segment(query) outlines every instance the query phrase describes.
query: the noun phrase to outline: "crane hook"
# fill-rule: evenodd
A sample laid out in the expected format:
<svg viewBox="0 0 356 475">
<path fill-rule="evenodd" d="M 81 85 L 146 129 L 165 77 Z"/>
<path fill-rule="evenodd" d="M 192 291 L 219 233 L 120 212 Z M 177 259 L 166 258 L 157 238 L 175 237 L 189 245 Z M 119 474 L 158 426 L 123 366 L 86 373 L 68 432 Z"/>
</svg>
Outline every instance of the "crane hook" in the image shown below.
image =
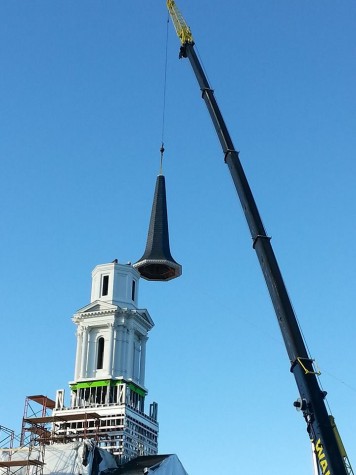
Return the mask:
<svg viewBox="0 0 356 475">
<path fill-rule="evenodd" d="M 161 158 L 160 159 L 160 175 L 162 175 L 163 159 L 163 155 L 165 150 L 164 148 L 164 144 L 163 141 L 160 149 Z"/>
</svg>

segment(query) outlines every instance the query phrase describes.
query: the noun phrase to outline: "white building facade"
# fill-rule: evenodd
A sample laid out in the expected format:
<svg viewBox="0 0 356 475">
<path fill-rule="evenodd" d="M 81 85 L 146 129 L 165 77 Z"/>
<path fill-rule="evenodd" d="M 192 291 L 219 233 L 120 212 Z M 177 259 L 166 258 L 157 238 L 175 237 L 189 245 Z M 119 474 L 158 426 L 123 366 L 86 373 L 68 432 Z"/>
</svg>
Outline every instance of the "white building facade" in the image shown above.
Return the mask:
<svg viewBox="0 0 356 475">
<path fill-rule="evenodd" d="M 74 380 L 70 383 L 71 393 L 71 400 L 69 408 L 64 406 L 64 390 L 57 391 L 55 408 L 53 411 L 54 431 L 60 441 L 94 438 L 100 446 L 118 456 L 121 463 L 141 455 L 156 455 L 158 450 L 157 441 L 158 436 L 157 403 L 151 403 L 147 414 L 145 410 L 145 398 L 147 393 L 145 379 L 146 346 L 149 332 L 154 324 L 147 310 L 138 308 L 138 296 L 140 273 L 130 264 L 120 264 L 116 261 L 96 266 L 92 273 L 91 301 L 88 305 L 78 310 L 72 318 L 77 327 L 77 343 Z"/>
</svg>

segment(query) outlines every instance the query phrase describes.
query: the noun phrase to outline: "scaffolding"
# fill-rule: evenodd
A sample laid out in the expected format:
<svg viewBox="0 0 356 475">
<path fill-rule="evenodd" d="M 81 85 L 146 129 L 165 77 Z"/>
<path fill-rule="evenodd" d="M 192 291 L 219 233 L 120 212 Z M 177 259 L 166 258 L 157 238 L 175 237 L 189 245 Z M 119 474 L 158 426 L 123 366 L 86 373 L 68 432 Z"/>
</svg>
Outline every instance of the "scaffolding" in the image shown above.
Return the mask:
<svg viewBox="0 0 356 475">
<path fill-rule="evenodd" d="M 14 431 L 4 426 L 0 426 L 0 450 L 5 451 L 3 452 L 8 452 L 8 456 L 12 456 L 10 455 L 13 450 L 14 441 L 15 437 Z M 9 471 L 9 467 L 4 467 L 1 471 L 7 475 L 8 475 Z M 1 465 L 1 461 L 0 459 L 0 463 Z"/>
<path fill-rule="evenodd" d="M 27 396 L 25 400 L 21 431 L 21 436 L 16 438 L 20 445 L 14 448 L 15 435 L 11 430 L 0 426 L 0 449 L 4 453 L 0 463 L 0 475 L 43 475 L 44 471 L 46 447 L 53 444 L 65 444 L 77 441 L 82 442 L 88 439 L 94 440 L 97 446 L 106 450 L 116 456 L 118 462 L 123 463 L 132 458 L 142 455 L 155 455 L 157 451 L 157 437 L 158 433 L 157 414 L 157 403 L 151 404 L 149 415 L 144 413 L 143 396 L 136 391 L 132 384 L 125 384 L 110 388 L 87 388 L 72 392 L 72 402 L 71 407 L 64 407 L 64 390 L 57 391 L 56 401 L 42 395 Z"/>
<path fill-rule="evenodd" d="M 32 450 L 38 446 L 44 455 L 45 446 L 56 442 L 65 443 L 75 439 L 79 440 L 84 439 L 91 438 L 97 441 L 99 437 L 98 431 L 100 415 L 93 411 L 74 414 L 63 413 L 59 414 L 51 411 L 54 411 L 56 405 L 55 401 L 45 396 L 40 395 L 38 396 L 27 396 L 25 404 L 20 443 L 21 446 L 29 446 Z M 63 429 L 68 428 L 73 420 L 80 425 L 81 429 L 74 434 L 63 433 Z M 36 406 L 32 405 L 36 402 Z"/>
<path fill-rule="evenodd" d="M 71 385 L 71 400 L 70 407 L 64 407 L 64 390 L 57 391 L 55 416 L 68 420 L 66 424 L 57 424 L 55 431 L 58 437 L 78 439 L 83 438 L 84 422 L 78 417 L 82 414 L 87 414 L 87 424 L 85 432 L 89 438 L 96 440 L 97 446 L 106 450 L 115 456 L 120 464 L 141 455 L 157 455 L 158 426 L 157 419 L 157 403 L 151 403 L 149 414 L 144 412 L 144 403 L 145 391 L 133 383 L 122 380 L 116 381 L 105 381 L 82 382 Z M 88 411 L 95 411 L 99 414 L 97 420 L 90 420 Z"/>
<path fill-rule="evenodd" d="M 36 395 L 32 396 L 27 396 L 25 400 L 24 414 L 23 414 L 20 446 L 24 446 L 27 445 L 31 447 L 44 444 L 39 444 L 39 438 L 43 440 L 50 435 L 51 429 L 47 422 L 40 420 L 51 416 L 52 411 L 55 407 L 55 401 L 43 395 Z"/>
<path fill-rule="evenodd" d="M 87 412 L 80 414 L 73 414 L 53 415 L 52 412 L 55 407 L 55 401 L 43 395 L 26 396 L 25 401 L 20 440 L 19 441 L 19 447 L 14 448 L 14 444 L 15 436 L 13 431 L 3 426 L 0 426 L 0 447 L 2 452 L 6 454 L 6 460 L 0 460 L 0 473 L 4 475 L 15 475 L 18 471 L 22 475 L 43 475 L 43 468 L 45 464 L 45 449 L 48 445 L 56 442 L 65 443 L 74 439 L 85 439 L 89 437 L 98 440 L 97 430 L 96 429 L 99 425 L 99 414 L 92 412 Z M 70 422 L 75 420 L 76 424 L 81 423 L 82 430 L 74 434 L 61 434 L 57 429 L 69 426 Z"/>
<path fill-rule="evenodd" d="M 48 428 L 43 424 L 36 423 L 39 414 L 43 417 L 48 415 L 54 408 L 55 402 L 46 396 L 40 395 L 26 396 L 20 441 L 20 446 L 16 448 L 13 447 L 15 437 L 13 431 L 8 431 L 8 447 L 1 450 L 7 453 L 7 460 L 0 461 L 0 467 L 5 475 L 14 474 L 20 471 L 26 475 L 42 475 L 43 471 L 45 451 L 45 445 L 38 439 L 49 432 Z"/>
</svg>

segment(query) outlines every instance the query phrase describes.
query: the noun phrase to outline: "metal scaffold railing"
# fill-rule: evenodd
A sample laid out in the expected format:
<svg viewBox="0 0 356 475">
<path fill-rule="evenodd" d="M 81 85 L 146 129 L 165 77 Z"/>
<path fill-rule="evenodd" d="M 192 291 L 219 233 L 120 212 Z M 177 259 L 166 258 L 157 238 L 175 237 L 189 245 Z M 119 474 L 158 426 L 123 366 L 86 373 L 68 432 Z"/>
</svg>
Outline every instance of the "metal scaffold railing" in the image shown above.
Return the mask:
<svg viewBox="0 0 356 475">
<path fill-rule="evenodd" d="M 43 471 L 45 452 L 45 447 L 49 442 L 49 438 L 51 431 L 47 421 L 43 423 L 43 419 L 49 416 L 55 405 L 54 401 L 43 395 L 27 396 L 25 403 L 21 434 L 18 447 L 14 447 L 14 442 L 16 438 L 14 432 L 1 426 L 2 432 L 7 435 L 4 439 L 0 439 L 2 443 L 2 452 L 7 455 L 0 462 L 0 470 L 2 470 L 4 475 L 14 475 L 17 473 L 23 475 L 43 475 Z"/>
</svg>

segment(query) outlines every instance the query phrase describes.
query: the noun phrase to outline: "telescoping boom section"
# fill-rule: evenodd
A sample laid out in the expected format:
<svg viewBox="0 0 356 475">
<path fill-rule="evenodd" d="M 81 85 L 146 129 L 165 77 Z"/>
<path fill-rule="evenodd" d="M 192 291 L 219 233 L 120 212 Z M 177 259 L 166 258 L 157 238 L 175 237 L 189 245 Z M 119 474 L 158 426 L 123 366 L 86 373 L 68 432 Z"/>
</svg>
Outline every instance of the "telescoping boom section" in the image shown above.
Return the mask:
<svg viewBox="0 0 356 475">
<path fill-rule="evenodd" d="M 230 172 L 246 218 L 252 239 L 253 247 L 256 252 L 270 295 L 291 364 L 291 371 L 294 375 L 300 396 L 294 404 L 303 413 L 307 426 L 307 431 L 315 449 L 315 454 L 318 461 L 320 470 L 323 475 L 349 475 L 353 473 L 344 450 L 341 450 L 341 440 L 338 435 L 333 418 L 329 415 L 324 401 L 326 393 L 321 390 L 313 362 L 308 353 L 271 244 L 271 239 L 266 233 L 255 201 L 237 152 L 235 148 L 212 90 L 194 49 L 194 40 L 191 32 L 173 0 L 167 0 L 167 6 L 178 36 L 181 42 L 179 58 L 188 58 L 196 77 L 223 151 L 225 160 Z"/>
</svg>

